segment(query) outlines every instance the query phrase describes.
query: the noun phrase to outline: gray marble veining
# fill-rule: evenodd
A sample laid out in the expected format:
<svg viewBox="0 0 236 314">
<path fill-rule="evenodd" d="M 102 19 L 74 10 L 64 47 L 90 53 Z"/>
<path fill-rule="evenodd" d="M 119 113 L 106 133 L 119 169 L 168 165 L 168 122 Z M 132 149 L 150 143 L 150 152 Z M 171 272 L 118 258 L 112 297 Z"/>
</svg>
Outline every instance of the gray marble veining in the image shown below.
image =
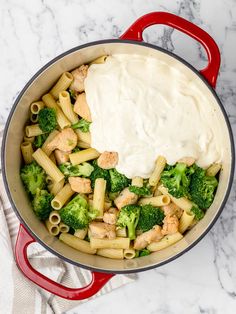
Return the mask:
<svg viewBox="0 0 236 314">
<path fill-rule="evenodd" d="M 75 46 L 92 41 L 107 38 L 118 38 L 139 16 L 152 11 L 168 11 L 179 15 L 198 25 L 208 32 L 216 41 L 221 51 L 222 61 L 216 90 L 227 112 L 235 137 L 236 130 L 236 2 L 232 0 L 177 0 L 171 1 L 155 0 L 88 0 L 36 0 L 32 1 L 20 0 L 0 0 L 0 49 L 1 53 L 0 64 L 1 73 L 0 80 L 0 123 L 4 124 L 14 100 L 24 85 L 37 70 L 55 56 Z M 85 304 L 70 313 L 113 313 L 182 314 L 193 314 L 197 313 L 212 314 L 231 314 L 236 312 L 236 181 L 229 199 L 220 218 L 211 231 L 198 245 L 189 252 L 175 261 L 160 268 L 140 274 L 137 282 Z M 203 68 L 207 61 L 204 49 L 196 42 L 177 31 L 161 26 L 153 26 L 143 32 L 145 41 L 158 45 L 179 55 L 191 63 L 198 69 Z"/>
</svg>

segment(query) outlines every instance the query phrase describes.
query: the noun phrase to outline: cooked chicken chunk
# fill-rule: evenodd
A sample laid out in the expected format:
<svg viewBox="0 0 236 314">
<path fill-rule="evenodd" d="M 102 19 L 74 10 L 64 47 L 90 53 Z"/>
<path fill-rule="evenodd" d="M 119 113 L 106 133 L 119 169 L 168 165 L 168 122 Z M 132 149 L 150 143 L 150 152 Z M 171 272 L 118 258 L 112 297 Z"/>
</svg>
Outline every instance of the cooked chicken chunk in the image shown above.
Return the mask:
<svg viewBox="0 0 236 314">
<path fill-rule="evenodd" d="M 99 157 L 97 161 L 98 166 L 104 169 L 110 169 L 115 168 L 118 162 L 118 153 L 116 152 L 112 152 L 104 151 Z"/>
<path fill-rule="evenodd" d="M 66 152 L 56 149 L 54 152 L 57 163 L 59 165 L 61 164 L 69 161 L 69 154 L 72 152 Z"/>
<path fill-rule="evenodd" d="M 184 163 L 188 166 L 190 166 L 194 164 L 195 160 L 195 158 L 191 157 L 185 157 L 178 160 L 179 163 Z"/>
<path fill-rule="evenodd" d="M 164 219 L 163 222 L 163 226 L 162 231 L 161 231 L 163 235 L 172 234 L 178 232 L 179 221 L 177 217 L 175 215 L 171 216 L 167 215 Z"/>
<path fill-rule="evenodd" d="M 78 114 L 81 117 L 90 122 L 92 122 L 91 117 L 91 115 L 89 107 L 86 100 L 86 96 L 85 93 L 84 93 L 77 95 L 76 101 L 74 105 L 74 112 Z"/>
<path fill-rule="evenodd" d="M 138 196 L 134 193 L 130 192 L 128 187 L 124 189 L 114 201 L 115 204 L 118 209 L 120 209 L 125 206 L 131 204 L 135 204 L 137 202 L 138 198 Z"/>
<path fill-rule="evenodd" d="M 116 208 L 112 207 L 108 210 L 108 211 L 104 213 L 103 217 L 103 221 L 106 223 L 114 225 L 116 224 L 118 214 L 118 210 Z"/>
<path fill-rule="evenodd" d="M 89 224 L 89 231 L 90 237 L 99 238 L 106 238 L 112 239 L 116 237 L 116 234 L 115 229 L 116 229 L 115 225 L 108 224 L 103 222 L 94 222 L 94 221 Z"/>
<path fill-rule="evenodd" d="M 180 218 L 183 212 L 183 211 L 180 207 L 175 204 L 171 202 L 170 204 L 166 205 L 161 207 L 164 212 L 165 216 L 169 216 L 176 215 L 178 219 L 179 218 Z"/>
<path fill-rule="evenodd" d="M 143 249 L 144 248 L 149 244 L 154 241 L 159 241 L 162 237 L 163 239 L 163 235 L 161 231 L 161 227 L 157 225 L 150 230 L 145 232 L 138 236 L 137 237 L 134 242 L 134 249 L 139 250 Z"/>
<path fill-rule="evenodd" d="M 69 177 L 69 179 L 68 180 L 72 190 L 78 193 L 82 193 L 87 194 L 92 192 L 91 184 L 91 180 L 86 178 L 74 177 Z"/>
<path fill-rule="evenodd" d="M 69 153 L 72 150 L 76 147 L 78 139 L 76 133 L 70 128 L 64 128 L 60 133 L 56 135 L 53 139 L 47 146 L 53 150 L 57 149 L 61 151 Z"/>
<path fill-rule="evenodd" d="M 78 92 L 83 92 L 84 90 L 84 81 L 87 75 L 88 67 L 88 65 L 81 65 L 81 66 L 72 71 L 71 74 L 72 74 L 74 79 L 70 86 L 70 89 L 75 91 Z"/>
</svg>

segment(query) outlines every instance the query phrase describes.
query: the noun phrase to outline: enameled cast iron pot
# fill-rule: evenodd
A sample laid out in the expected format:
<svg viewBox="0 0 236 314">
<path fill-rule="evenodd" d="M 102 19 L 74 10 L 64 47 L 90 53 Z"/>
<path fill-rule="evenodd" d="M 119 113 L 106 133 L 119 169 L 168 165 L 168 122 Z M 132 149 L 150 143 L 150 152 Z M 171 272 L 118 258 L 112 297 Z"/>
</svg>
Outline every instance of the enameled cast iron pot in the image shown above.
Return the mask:
<svg viewBox="0 0 236 314">
<path fill-rule="evenodd" d="M 2 148 L 2 164 L 4 183 L 12 206 L 21 222 L 15 249 L 16 262 L 25 276 L 38 285 L 47 290 L 62 297 L 73 300 L 85 299 L 93 295 L 102 288 L 105 283 L 115 274 L 122 274 L 142 271 L 160 266 L 175 259 L 194 246 L 210 229 L 216 221 L 222 211 L 227 199 L 232 183 L 234 168 L 234 148 L 232 132 L 224 109 L 214 90 L 220 64 L 220 55 L 218 47 L 212 38 L 204 31 L 195 25 L 175 15 L 162 12 L 154 12 L 139 18 L 118 40 L 103 40 L 76 47 L 55 58 L 34 75 L 32 79 L 28 82 L 16 100 L 10 113 L 5 130 Z M 190 230 L 182 240 L 174 245 L 161 251 L 142 258 L 131 260 L 113 260 L 98 256 L 88 255 L 77 251 L 61 242 L 55 237 L 49 235 L 43 223 L 38 220 L 34 214 L 20 179 L 19 172 L 21 163 L 20 144 L 22 140 L 24 125 L 28 117 L 29 104 L 40 98 L 56 81 L 62 72 L 71 70 L 82 64 L 87 63 L 102 55 L 115 53 L 138 54 L 160 58 L 182 71 L 201 88 L 205 96 L 209 98 L 214 106 L 221 124 L 221 131 L 225 135 L 223 167 L 220 176 L 219 184 L 215 199 L 205 216 L 194 228 Z M 143 42 L 142 34 L 144 29 L 155 24 L 164 24 L 183 32 L 201 43 L 207 52 L 208 60 L 208 66 L 199 72 L 185 61 L 174 54 L 149 44 Z M 92 280 L 88 286 L 76 289 L 62 286 L 41 274 L 30 265 L 27 256 L 27 247 L 36 240 L 48 250 L 66 261 L 78 266 L 91 270 L 92 274 Z"/>
</svg>

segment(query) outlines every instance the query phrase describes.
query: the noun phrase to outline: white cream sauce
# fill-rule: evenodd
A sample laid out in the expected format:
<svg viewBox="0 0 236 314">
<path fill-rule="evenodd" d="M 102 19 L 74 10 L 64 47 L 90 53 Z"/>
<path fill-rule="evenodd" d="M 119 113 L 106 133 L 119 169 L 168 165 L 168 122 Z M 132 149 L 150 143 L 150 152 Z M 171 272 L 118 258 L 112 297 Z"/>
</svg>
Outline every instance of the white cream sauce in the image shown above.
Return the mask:
<svg viewBox="0 0 236 314">
<path fill-rule="evenodd" d="M 219 130 L 220 126 L 213 106 L 205 96 L 201 89 L 183 73 L 179 70 L 158 59 L 137 55 L 118 54 L 108 57 L 104 64 L 94 64 L 89 67 L 88 73 L 85 83 L 86 98 L 91 111 L 92 123 L 90 127 L 92 140 L 91 145 L 100 152 L 107 151 L 118 151 L 119 159 L 117 170 L 130 178 L 137 176 L 148 178 L 153 170 L 157 156 L 161 155 L 165 156 L 169 164 L 174 164 L 182 157 L 194 157 L 200 167 L 206 167 L 212 163 L 221 161 L 223 145 Z"/>
</svg>

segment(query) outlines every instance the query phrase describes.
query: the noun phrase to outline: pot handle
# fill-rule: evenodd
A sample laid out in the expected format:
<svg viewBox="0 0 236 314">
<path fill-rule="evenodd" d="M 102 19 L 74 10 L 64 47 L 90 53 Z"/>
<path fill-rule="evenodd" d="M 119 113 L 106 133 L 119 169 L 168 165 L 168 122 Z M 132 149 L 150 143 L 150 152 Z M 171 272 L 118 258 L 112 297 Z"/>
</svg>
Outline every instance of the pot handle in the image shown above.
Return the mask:
<svg viewBox="0 0 236 314">
<path fill-rule="evenodd" d="M 215 87 L 220 65 L 220 52 L 218 47 L 216 43 L 210 35 L 202 29 L 190 22 L 180 17 L 170 13 L 164 12 L 152 12 L 141 17 L 131 25 L 127 31 L 122 35 L 121 35 L 120 39 L 132 40 L 139 41 L 143 41 L 142 35 L 144 30 L 148 27 L 157 24 L 162 24 L 167 25 L 176 29 L 188 35 L 196 40 L 202 44 L 206 51 L 208 59 L 208 63 L 207 67 L 199 71 L 209 83 L 213 87 Z"/>
<path fill-rule="evenodd" d="M 15 248 L 15 252 L 16 262 L 19 268 L 27 278 L 42 288 L 52 293 L 66 299 L 71 300 L 82 300 L 90 297 L 97 293 L 115 274 L 102 273 L 98 272 L 91 272 L 92 276 L 92 280 L 87 286 L 80 288 L 70 288 L 62 285 L 48 278 L 42 274 L 35 270 L 29 262 L 27 255 L 27 247 L 32 243 L 36 241 L 28 232 L 23 225 L 20 225 L 17 239 Z"/>
</svg>

